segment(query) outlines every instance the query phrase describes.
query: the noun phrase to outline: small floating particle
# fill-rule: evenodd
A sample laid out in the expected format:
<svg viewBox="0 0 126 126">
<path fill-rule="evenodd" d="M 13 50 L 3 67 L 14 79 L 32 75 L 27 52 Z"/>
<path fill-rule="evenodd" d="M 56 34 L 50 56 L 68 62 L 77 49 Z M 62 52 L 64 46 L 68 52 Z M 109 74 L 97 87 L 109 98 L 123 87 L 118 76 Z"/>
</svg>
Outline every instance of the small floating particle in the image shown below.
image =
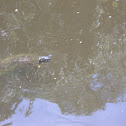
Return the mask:
<svg viewBox="0 0 126 126">
<path fill-rule="evenodd" d="M 109 16 L 109 18 L 112 18 L 112 16 Z"/>
<path fill-rule="evenodd" d="M 51 1 L 50 3 L 49 1 L 49 6 L 52 5 Z"/>
<path fill-rule="evenodd" d="M 82 30 L 81 29 L 79 33 L 80 33 L 81 36 L 82 34 Z"/>
<path fill-rule="evenodd" d="M 15 12 L 18 12 L 18 9 L 15 9 Z"/>
<path fill-rule="evenodd" d="M 54 78 L 55 80 L 57 79 L 55 78 Z"/>
</svg>

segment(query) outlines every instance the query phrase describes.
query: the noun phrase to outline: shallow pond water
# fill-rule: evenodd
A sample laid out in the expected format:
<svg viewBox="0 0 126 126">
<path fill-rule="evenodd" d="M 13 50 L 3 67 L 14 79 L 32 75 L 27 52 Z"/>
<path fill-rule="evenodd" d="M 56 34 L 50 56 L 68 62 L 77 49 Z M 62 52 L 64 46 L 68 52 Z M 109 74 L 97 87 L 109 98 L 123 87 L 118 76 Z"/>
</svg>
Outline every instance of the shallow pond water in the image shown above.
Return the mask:
<svg viewBox="0 0 126 126">
<path fill-rule="evenodd" d="M 40 56 L 46 56 L 50 54 L 52 55 L 50 62 L 44 63 L 37 69 L 29 69 L 29 67 L 22 67 L 20 64 L 20 70 L 12 70 L 8 73 L 7 69 L 10 62 L 5 64 L 3 68 L 0 68 L 0 125 L 5 126 L 22 126 L 20 125 L 29 126 L 42 126 L 40 125 L 49 126 L 118 126 L 125 126 L 126 124 L 125 118 L 126 114 L 126 48 L 126 25 L 125 7 L 126 3 L 124 0 L 95 0 L 92 2 L 88 0 L 64 0 L 60 1 L 56 0 L 18 0 L 8 1 L 2 0 L 0 3 L 0 23 L 0 65 L 4 60 L 17 55 L 26 55 L 36 54 Z"/>
</svg>

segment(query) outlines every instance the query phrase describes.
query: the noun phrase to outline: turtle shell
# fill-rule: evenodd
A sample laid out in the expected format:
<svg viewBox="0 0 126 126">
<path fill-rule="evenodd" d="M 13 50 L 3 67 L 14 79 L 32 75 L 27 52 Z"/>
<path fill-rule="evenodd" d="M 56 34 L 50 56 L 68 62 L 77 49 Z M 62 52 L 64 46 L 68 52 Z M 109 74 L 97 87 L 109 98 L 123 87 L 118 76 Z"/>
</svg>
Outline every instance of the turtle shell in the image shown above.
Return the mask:
<svg viewBox="0 0 126 126">
<path fill-rule="evenodd" d="M 13 71 L 20 71 L 32 69 L 37 69 L 38 67 L 39 60 L 39 56 L 37 55 L 30 54 L 28 55 L 24 54 L 20 54 L 20 55 L 13 56 L 5 59 L 0 62 L 0 71 L 1 73 Z"/>
</svg>

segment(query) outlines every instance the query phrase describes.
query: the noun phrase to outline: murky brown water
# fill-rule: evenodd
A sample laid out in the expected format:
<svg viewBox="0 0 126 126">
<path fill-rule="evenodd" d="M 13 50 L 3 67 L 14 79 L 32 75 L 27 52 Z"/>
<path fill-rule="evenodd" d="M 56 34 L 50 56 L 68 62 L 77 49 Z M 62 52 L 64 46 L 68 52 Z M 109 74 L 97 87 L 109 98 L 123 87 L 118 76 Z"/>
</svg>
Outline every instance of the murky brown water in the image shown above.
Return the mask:
<svg viewBox="0 0 126 126">
<path fill-rule="evenodd" d="M 40 68 L 29 70 L 27 66 L 25 71 L 12 70 L 8 72 L 3 72 L 3 69 L 0 69 L 0 125 L 5 126 L 73 126 L 126 126 L 126 119 L 125 121 L 126 114 L 126 61 L 126 8 L 126 4 L 125 0 L 94 0 L 92 1 L 86 0 L 20 0 L 16 1 L 0 0 L 0 60 L 2 61 L 10 57 L 21 54 L 29 55 L 30 54 L 35 54 L 42 56 L 52 54 L 52 59 L 50 62 L 42 64 Z"/>
</svg>

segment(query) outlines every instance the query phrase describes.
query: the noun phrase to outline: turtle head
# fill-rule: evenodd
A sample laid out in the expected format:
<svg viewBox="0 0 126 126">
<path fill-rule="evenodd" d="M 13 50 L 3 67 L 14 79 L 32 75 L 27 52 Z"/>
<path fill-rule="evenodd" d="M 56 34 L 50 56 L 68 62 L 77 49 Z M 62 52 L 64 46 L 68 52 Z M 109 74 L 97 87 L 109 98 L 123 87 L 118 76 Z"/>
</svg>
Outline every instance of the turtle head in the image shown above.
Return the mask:
<svg viewBox="0 0 126 126">
<path fill-rule="evenodd" d="M 39 57 L 39 65 L 44 62 L 47 62 L 51 60 L 51 56 L 53 55 L 47 55 L 49 56 L 45 56 Z"/>
</svg>

